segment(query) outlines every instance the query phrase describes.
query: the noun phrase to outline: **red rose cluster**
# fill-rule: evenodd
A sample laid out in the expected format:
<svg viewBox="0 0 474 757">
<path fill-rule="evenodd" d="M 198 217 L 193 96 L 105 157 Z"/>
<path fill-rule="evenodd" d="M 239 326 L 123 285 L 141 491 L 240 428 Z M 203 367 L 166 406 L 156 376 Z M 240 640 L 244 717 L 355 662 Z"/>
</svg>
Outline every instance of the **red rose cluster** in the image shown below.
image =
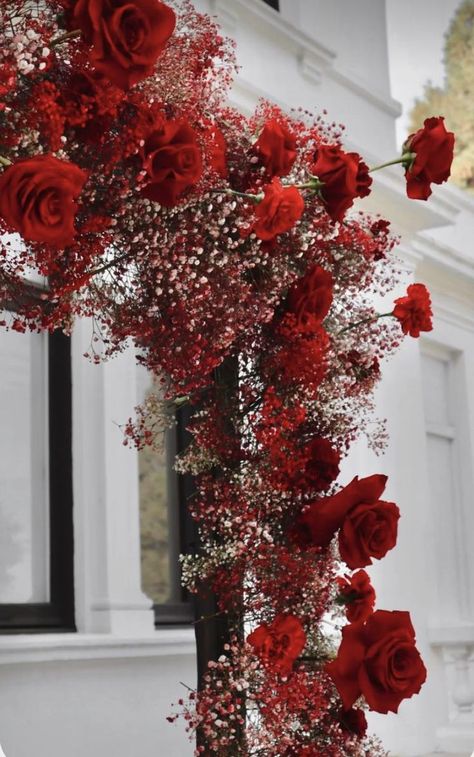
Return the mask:
<svg viewBox="0 0 474 757">
<path fill-rule="evenodd" d="M 402 700 L 418 692 L 426 674 L 407 612 L 375 610 L 375 592 L 365 568 L 395 548 L 400 508 L 383 498 L 387 479 L 379 473 L 338 485 L 341 464 L 357 437 L 365 432 L 376 451 L 383 451 L 384 430 L 373 432 L 372 401 L 383 358 L 391 355 L 402 334 L 416 337 L 432 328 L 431 297 L 423 284 L 415 282 L 383 317 L 373 312 L 373 297 L 387 297 L 397 272 L 390 255 L 395 243 L 386 220 L 349 211 L 371 191 L 372 173 L 359 154 L 343 150 L 340 130 L 318 118 L 288 116 L 271 103 L 262 103 L 249 118 L 228 106 L 228 90 L 236 68 L 233 45 L 223 38 L 212 19 L 195 11 L 187 0 L 45 0 L 33 19 L 30 4 L 2 2 L 15 12 L 0 14 L 0 268 L 3 300 L 16 306 L 3 324 L 15 330 L 70 328 L 75 318 L 85 316 L 95 323 L 90 359 L 97 363 L 134 343 L 140 363 L 154 373 L 166 399 L 150 395 L 126 428 L 126 440 L 139 446 L 154 445 L 169 424 L 170 406 L 190 405 L 190 443 L 178 460 L 179 471 L 194 475 L 196 493 L 188 505 L 199 530 L 200 553 L 183 557 L 183 584 L 192 592 L 210 588 L 231 632 L 184 709 L 188 730 L 199 734 L 199 754 L 214 755 L 242 753 L 295 756 L 382 757 L 383 749 L 367 739 L 364 712 L 353 705 L 361 697 L 378 712 L 396 711 Z M 449 176 L 454 140 L 440 116 L 409 137 L 398 162 L 404 167 L 409 197 L 424 199 Z M 332 653 L 324 628 L 328 613 L 348 619 L 337 655 Z M 32 269 L 49 283 L 44 289 L 24 285 Z"/>
</svg>

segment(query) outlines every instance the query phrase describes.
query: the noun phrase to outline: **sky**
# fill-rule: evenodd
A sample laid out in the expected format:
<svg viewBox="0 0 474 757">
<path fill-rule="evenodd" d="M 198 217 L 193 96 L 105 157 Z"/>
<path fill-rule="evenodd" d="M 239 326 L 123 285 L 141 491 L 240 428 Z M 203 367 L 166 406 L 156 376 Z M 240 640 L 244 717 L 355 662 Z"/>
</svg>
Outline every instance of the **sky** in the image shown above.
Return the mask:
<svg viewBox="0 0 474 757">
<path fill-rule="evenodd" d="M 416 98 L 423 93 L 424 84 L 429 80 L 436 85 L 442 85 L 444 78 L 443 57 L 444 35 L 448 28 L 451 19 L 461 0 L 386 0 L 389 54 L 392 96 L 402 104 L 404 113 L 397 123 L 397 138 L 401 146 L 407 135 L 408 113 Z"/>
</svg>

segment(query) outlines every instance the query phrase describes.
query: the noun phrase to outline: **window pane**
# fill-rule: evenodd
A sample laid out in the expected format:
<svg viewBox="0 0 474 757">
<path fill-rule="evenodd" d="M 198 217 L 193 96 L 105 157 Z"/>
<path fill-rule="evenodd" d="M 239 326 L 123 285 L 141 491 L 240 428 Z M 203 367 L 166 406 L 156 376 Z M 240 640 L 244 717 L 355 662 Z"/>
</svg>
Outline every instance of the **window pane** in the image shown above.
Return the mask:
<svg viewBox="0 0 474 757">
<path fill-rule="evenodd" d="M 175 482 L 172 468 L 174 456 L 173 431 L 167 431 L 163 440 L 163 448 L 159 451 L 147 446 L 139 452 L 139 480 L 141 539 L 142 584 L 143 591 L 157 604 L 179 600 L 178 556 L 179 550 L 179 524 L 175 522 L 177 513 L 173 512 L 173 505 L 176 500 L 174 490 Z M 159 387 L 153 384 L 152 377 L 144 368 L 138 366 L 138 380 L 139 402 L 141 402 L 151 393 L 159 394 Z"/>
<path fill-rule="evenodd" d="M 0 329 L 1 370 L 0 375 L 0 425 L 3 437 L 0 466 L 0 603 L 49 602 L 49 540 L 48 463 L 47 334 L 24 334 Z"/>
<path fill-rule="evenodd" d="M 449 394 L 448 375 L 449 365 L 447 361 L 427 355 L 422 355 L 422 365 L 424 389 L 423 397 L 424 403 L 425 417 L 428 423 L 439 424 L 449 424 L 450 420 L 449 405 Z"/>
</svg>

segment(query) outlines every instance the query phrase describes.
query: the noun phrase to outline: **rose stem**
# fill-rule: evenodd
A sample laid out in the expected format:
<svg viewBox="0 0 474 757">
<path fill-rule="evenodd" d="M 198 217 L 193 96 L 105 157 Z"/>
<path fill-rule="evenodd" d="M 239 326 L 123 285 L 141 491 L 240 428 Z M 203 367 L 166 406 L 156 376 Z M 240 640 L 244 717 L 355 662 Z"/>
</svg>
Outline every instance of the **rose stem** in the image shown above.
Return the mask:
<svg viewBox="0 0 474 757">
<path fill-rule="evenodd" d="M 51 41 L 50 46 L 53 47 L 71 39 L 76 38 L 81 35 L 81 30 L 75 30 L 68 32 L 57 38 Z"/>
<path fill-rule="evenodd" d="M 392 165 L 399 164 L 407 164 L 407 166 L 415 159 L 416 154 L 411 152 L 407 152 L 400 157 L 387 162 L 376 166 L 369 169 L 369 173 L 379 170 Z"/>
<path fill-rule="evenodd" d="M 381 318 L 388 317 L 394 317 L 393 310 L 392 312 L 381 314 L 375 315 L 377 316 L 367 318 L 352 324 L 350 324 L 342 329 L 338 332 L 337 332 L 336 336 L 340 336 L 342 334 L 359 326 L 369 323 L 374 322 Z"/>
</svg>

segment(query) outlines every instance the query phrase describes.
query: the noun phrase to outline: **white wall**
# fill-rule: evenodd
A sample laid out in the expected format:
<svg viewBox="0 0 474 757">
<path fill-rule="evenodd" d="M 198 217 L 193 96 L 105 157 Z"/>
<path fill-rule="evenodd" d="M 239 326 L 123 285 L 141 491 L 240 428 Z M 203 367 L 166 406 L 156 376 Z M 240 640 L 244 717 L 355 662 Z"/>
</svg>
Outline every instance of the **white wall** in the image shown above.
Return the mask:
<svg viewBox="0 0 474 757">
<path fill-rule="evenodd" d="M 182 757 L 193 753 L 182 731 L 165 723 L 169 703 L 181 695 L 180 680 L 191 685 L 196 677 L 192 631 L 154 631 L 150 602 L 140 591 L 138 505 L 135 453 L 123 449 L 116 424 L 127 418 L 135 401 L 135 374 L 132 361 L 124 356 L 104 367 L 90 366 L 82 357 L 89 335 L 87 323 L 80 325 L 74 337 L 74 389 L 75 561 L 78 634 L 61 636 L 0 637 L 0 739 L 8 757 L 105 757 L 148 757 L 159 754 Z M 392 440 L 386 458 L 375 461 L 362 445 L 355 449 L 346 470 L 365 475 L 379 470 L 390 474 L 389 496 L 398 502 L 403 513 L 398 547 L 373 570 L 381 607 L 412 610 L 421 647 L 430 671 L 430 681 L 421 696 L 402 705 L 399 717 L 374 717 L 371 722 L 395 754 L 410 757 L 440 748 L 467 754 L 473 719 L 466 687 L 461 685 L 474 639 L 474 618 L 469 614 L 456 618 L 449 617 L 436 591 L 436 539 L 451 522 L 434 520 L 430 497 L 419 342 L 410 339 L 387 368 L 379 394 L 380 411 L 387 417 Z M 389 94 L 383 0 L 283 0 L 280 16 L 258 0 L 199 0 L 198 7 L 218 13 L 225 30 L 237 39 L 242 72 L 233 90 L 233 102 L 248 112 L 263 94 L 288 108 L 302 106 L 317 111 L 327 107 L 331 119 L 346 123 L 349 143 L 371 161 L 393 158 L 395 147 L 394 120 L 400 110 Z M 463 513 L 469 511 L 472 468 L 468 439 L 474 440 L 473 368 L 473 305 L 474 259 L 470 242 L 474 213 L 473 204 L 456 191 L 442 188 L 427 205 L 406 200 L 402 172 L 395 168 L 376 178 L 373 194 L 365 206 L 386 214 L 404 236 L 403 254 L 409 276 L 433 286 L 437 330 L 428 339 L 464 353 L 465 388 L 458 396 L 458 409 L 463 418 Z M 456 535 L 464 569 L 473 577 L 470 520 Z M 454 573 L 457 556 L 453 554 L 445 569 Z M 453 675 L 452 652 L 458 656 L 458 671 Z"/>
</svg>

